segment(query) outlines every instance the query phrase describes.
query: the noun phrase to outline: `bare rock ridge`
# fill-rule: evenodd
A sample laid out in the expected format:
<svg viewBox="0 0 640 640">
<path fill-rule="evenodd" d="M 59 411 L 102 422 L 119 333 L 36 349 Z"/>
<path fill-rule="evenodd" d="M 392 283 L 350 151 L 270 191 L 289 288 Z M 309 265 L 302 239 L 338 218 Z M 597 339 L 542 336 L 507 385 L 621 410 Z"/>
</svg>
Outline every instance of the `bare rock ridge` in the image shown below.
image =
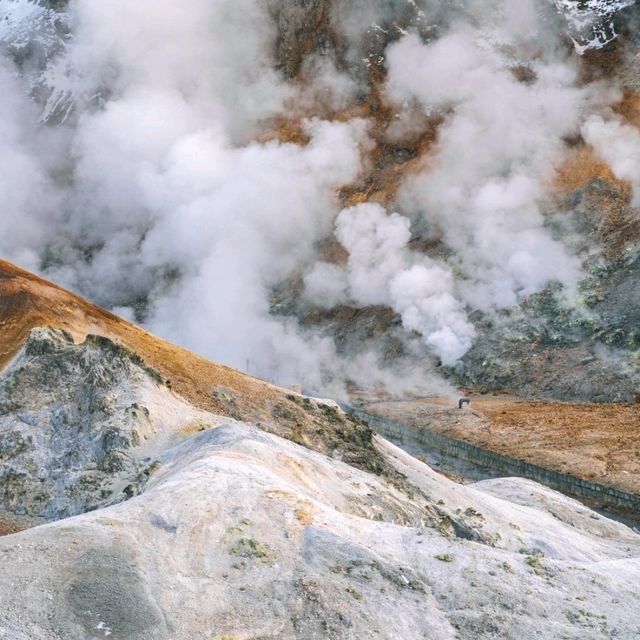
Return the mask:
<svg viewBox="0 0 640 640">
<path fill-rule="evenodd" d="M 336 406 L 247 379 L 244 386 L 255 392 L 245 400 L 257 412 L 285 400 L 311 417 L 299 427 L 299 444 L 277 414 L 270 424 L 237 420 L 189 403 L 167 384 L 167 375 L 131 347 L 134 337 L 166 351 L 170 347 L 114 317 L 35 277 L 4 264 L 4 287 L 23 294 L 23 305 L 2 308 L 1 326 L 15 333 L 37 320 L 36 309 L 47 309 L 49 325 L 66 324 L 80 334 L 100 316 L 110 336 L 84 335 L 75 338 L 59 328 L 31 326 L 0 374 L 0 508 L 26 529 L 0 538 L 0 636 L 16 640 L 98 640 L 274 638 L 305 640 L 371 638 L 441 639 L 636 638 L 640 630 L 636 589 L 640 578 L 640 535 L 622 524 L 605 519 L 575 501 L 527 480 L 503 478 L 464 486 L 450 480 L 365 429 L 360 439 L 348 434 L 352 424 Z M 196 378 L 204 366 L 185 350 L 171 353 Z M 224 370 L 236 388 L 236 408 L 242 412 L 241 374 Z M 343 448 L 328 445 L 339 431 L 346 431 Z"/>
<path fill-rule="evenodd" d="M 34 328 L 49 326 L 63 330 L 80 343 L 89 335 L 101 336 L 121 345 L 139 359 L 174 391 L 199 409 L 239 420 L 249 421 L 273 432 L 329 454 L 334 454 L 369 469 L 382 471 L 384 464 L 371 444 L 372 432 L 368 427 L 326 405 L 318 405 L 300 396 L 207 360 L 164 341 L 67 291 L 0 259 L 0 366 L 6 365 L 26 342 Z"/>
</svg>

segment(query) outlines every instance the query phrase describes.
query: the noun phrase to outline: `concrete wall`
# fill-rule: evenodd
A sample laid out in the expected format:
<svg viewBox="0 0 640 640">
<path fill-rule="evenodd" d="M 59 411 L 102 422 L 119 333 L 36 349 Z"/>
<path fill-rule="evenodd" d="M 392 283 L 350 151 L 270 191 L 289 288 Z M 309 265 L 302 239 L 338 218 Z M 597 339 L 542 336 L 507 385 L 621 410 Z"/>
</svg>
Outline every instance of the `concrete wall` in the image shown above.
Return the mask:
<svg viewBox="0 0 640 640">
<path fill-rule="evenodd" d="M 481 448 L 461 440 L 455 439 L 359 410 L 351 408 L 351 412 L 367 422 L 373 430 L 383 436 L 394 438 L 423 446 L 427 450 L 433 450 L 467 460 L 473 463 L 493 469 L 499 474 L 522 477 L 534 480 L 569 495 L 596 501 L 600 504 L 634 510 L 640 512 L 640 495 L 632 494 L 586 480 L 551 470 Z"/>
</svg>

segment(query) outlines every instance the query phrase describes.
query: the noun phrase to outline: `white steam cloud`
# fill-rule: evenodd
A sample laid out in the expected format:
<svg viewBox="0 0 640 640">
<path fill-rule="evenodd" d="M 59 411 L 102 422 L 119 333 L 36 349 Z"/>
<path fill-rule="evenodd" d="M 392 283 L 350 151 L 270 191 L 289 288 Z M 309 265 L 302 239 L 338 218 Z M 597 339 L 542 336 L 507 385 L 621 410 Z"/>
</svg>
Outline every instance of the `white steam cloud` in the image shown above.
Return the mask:
<svg viewBox="0 0 640 640">
<path fill-rule="evenodd" d="M 595 115 L 589 118 L 582 127 L 582 134 L 586 142 L 593 146 L 596 151 L 609 166 L 614 174 L 618 179 L 630 182 L 633 189 L 632 205 L 636 208 L 640 207 L 640 131 L 631 125 L 625 124 L 614 118 L 606 121 L 600 116 Z"/>
<path fill-rule="evenodd" d="M 350 299 L 360 305 L 384 305 L 393 307 L 401 316 L 406 329 L 420 333 L 426 342 L 445 364 L 452 364 L 468 350 L 475 334 L 473 326 L 467 321 L 463 307 L 455 295 L 455 283 L 450 272 L 425 256 L 408 250 L 407 245 L 411 236 L 409 219 L 394 213 L 388 216 L 379 204 L 363 204 L 343 211 L 337 219 L 336 236 L 349 253 L 346 282 Z"/>
<path fill-rule="evenodd" d="M 37 116 L 35 107 L 21 94 L 19 85 L 0 59 L 0 160 L 0 251 L 3 255 L 30 266 L 37 265 L 38 251 L 51 236 L 54 216 L 60 200 L 50 181 L 47 171 L 47 158 L 39 155 L 37 146 L 33 143 L 32 134 L 33 122 Z"/>
<path fill-rule="evenodd" d="M 389 50 L 389 91 L 395 100 L 415 99 L 425 111 L 442 110 L 445 120 L 440 130 L 431 169 L 409 181 L 400 198 L 405 210 L 418 213 L 433 236 L 441 237 L 454 253 L 450 263 L 464 278 L 460 285 L 461 296 L 472 307 L 486 310 L 512 306 L 526 296 L 542 289 L 549 281 L 558 280 L 568 287 L 574 286 L 579 275 L 579 262 L 546 230 L 542 203 L 556 164 L 564 150 L 563 138 L 578 132 L 584 112 L 607 91 L 602 87 L 578 87 L 575 69 L 567 62 L 539 59 L 530 65 L 531 81 L 518 81 L 499 49 L 488 45 L 474 29 L 460 28 L 428 47 L 411 35 Z"/>
<path fill-rule="evenodd" d="M 9 63 L 0 67 L 0 159 L 0 246 L 3 256 L 45 273 L 130 317 L 136 300 L 148 301 L 146 324 L 153 331 L 225 363 L 282 381 L 338 390 L 344 380 L 402 388 L 415 371 L 387 371 L 374 351 L 341 357 L 330 335 L 301 328 L 295 318 L 272 315 L 274 289 L 302 277 L 306 303 L 318 307 L 386 305 L 397 312 L 405 329 L 408 362 L 415 353 L 414 333 L 440 361 L 453 365 L 470 347 L 476 334 L 467 313 L 507 308 L 556 280 L 571 291 L 580 275 L 580 261 L 550 234 L 545 223 L 545 192 L 565 149 L 564 138 L 581 132 L 624 180 L 640 181 L 636 140 L 625 149 L 618 124 L 597 119 L 619 96 L 601 84 L 581 85 L 571 52 L 562 45 L 561 23 L 548 0 L 468 0 L 449 10 L 442 3 L 402 0 L 335 4 L 332 28 L 344 27 L 349 64 L 361 64 L 362 39 L 373 22 L 382 24 L 400 10 L 418 11 L 421 29 L 439 36 L 428 42 L 411 32 L 386 49 L 386 99 L 397 114 L 388 138 L 408 129 L 416 115 L 442 118 L 437 142 L 422 170 L 407 180 L 391 210 L 370 202 L 340 211 L 339 189 L 360 180 L 369 166 L 369 124 L 358 109 L 333 119 L 330 112 L 351 107 L 364 92 L 361 73 L 338 72 L 330 56 L 312 55 L 303 66 L 303 80 L 289 81 L 276 69 L 274 54 L 277 29 L 272 12 L 276 0 L 189 0 L 159 3 L 155 0 L 72 0 L 68 11 L 73 35 L 46 66 L 45 116 L 63 123 L 57 128 L 37 125 L 39 117 Z M 24 33 L 37 4 L 0 0 L 5 40 L 13 23 Z M 302 121 L 304 143 L 264 141 L 275 117 Z M 345 265 L 318 258 L 318 243 L 334 235 L 348 254 Z M 434 257 L 409 247 L 415 236 L 441 243 Z M 47 14 L 40 12 L 33 23 L 40 29 Z M 38 70 L 20 69 L 24 81 Z M 441 29 L 429 30 L 430 20 L 439 21 Z"/>
</svg>

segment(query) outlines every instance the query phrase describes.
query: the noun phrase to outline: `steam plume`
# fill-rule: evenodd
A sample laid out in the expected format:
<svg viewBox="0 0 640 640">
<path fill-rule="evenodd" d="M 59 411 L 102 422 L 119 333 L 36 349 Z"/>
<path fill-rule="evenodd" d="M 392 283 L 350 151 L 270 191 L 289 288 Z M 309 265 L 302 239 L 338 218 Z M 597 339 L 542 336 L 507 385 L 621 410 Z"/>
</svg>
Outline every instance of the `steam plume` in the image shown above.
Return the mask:
<svg viewBox="0 0 640 640">
<path fill-rule="evenodd" d="M 620 94 L 607 83 L 584 84 L 554 5 L 546 0 L 470 0 L 454 4 L 426 1 L 334 2 L 328 26 L 341 37 L 309 54 L 297 79 L 287 80 L 274 58 L 279 32 L 273 14 L 279 3 L 254 0 L 188 0 L 176 3 L 147 0 L 73 0 L 66 15 L 73 35 L 56 48 L 48 42 L 45 68 L 11 68 L 8 58 L 0 68 L 0 156 L 3 161 L 0 226 L 0 247 L 4 256 L 36 269 L 128 317 L 141 319 L 151 330 L 220 361 L 267 377 L 340 391 L 345 380 L 402 388 L 424 382 L 426 361 L 416 349 L 416 334 L 427 353 L 454 365 L 471 346 L 476 332 L 468 316 L 475 308 L 489 313 L 511 306 L 556 280 L 570 296 L 581 274 L 580 260 L 548 230 L 545 193 L 566 150 L 566 139 L 581 132 L 620 177 L 638 183 L 637 131 L 630 132 L 607 115 Z M 370 60 L 362 61 L 371 32 L 386 34 L 392 41 L 381 56 L 388 75 L 380 96 L 394 116 L 386 134 L 390 142 L 412 130 L 413 123 L 437 116 L 442 123 L 423 167 L 404 181 L 396 202 L 387 208 L 371 202 L 345 208 L 337 196 L 340 188 L 358 181 L 369 169 L 375 113 L 346 109 L 366 97 Z M 386 305 L 398 314 L 404 327 L 405 355 L 396 369 L 385 369 L 377 352 L 361 350 L 344 358 L 328 333 L 301 327 L 297 319 L 273 314 L 273 291 L 302 280 L 305 304 L 328 310 L 338 305 Z M 49 12 L 26 1 L 0 1 L 8 25 L 34 25 L 50 38 Z M 317 244 L 334 236 L 347 253 L 344 264 L 318 256 Z M 26 97 L 28 83 L 37 75 L 46 87 L 41 115 Z M 279 120 L 299 122 L 299 139 L 267 135 Z M 431 256 L 410 247 L 414 239 L 433 241 L 440 248 Z M 412 30 L 389 26 L 399 14 L 411 17 Z"/>
</svg>

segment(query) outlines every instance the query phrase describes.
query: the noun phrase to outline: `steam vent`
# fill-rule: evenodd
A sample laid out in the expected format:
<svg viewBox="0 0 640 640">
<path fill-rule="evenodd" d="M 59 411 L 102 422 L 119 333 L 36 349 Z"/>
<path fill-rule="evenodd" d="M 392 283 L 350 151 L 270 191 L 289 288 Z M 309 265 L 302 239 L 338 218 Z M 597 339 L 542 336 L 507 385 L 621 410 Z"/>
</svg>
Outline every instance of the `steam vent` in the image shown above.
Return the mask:
<svg viewBox="0 0 640 640">
<path fill-rule="evenodd" d="M 640 640 L 640 2 L 617 0 L 0 0 L 0 640 Z"/>
</svg>

